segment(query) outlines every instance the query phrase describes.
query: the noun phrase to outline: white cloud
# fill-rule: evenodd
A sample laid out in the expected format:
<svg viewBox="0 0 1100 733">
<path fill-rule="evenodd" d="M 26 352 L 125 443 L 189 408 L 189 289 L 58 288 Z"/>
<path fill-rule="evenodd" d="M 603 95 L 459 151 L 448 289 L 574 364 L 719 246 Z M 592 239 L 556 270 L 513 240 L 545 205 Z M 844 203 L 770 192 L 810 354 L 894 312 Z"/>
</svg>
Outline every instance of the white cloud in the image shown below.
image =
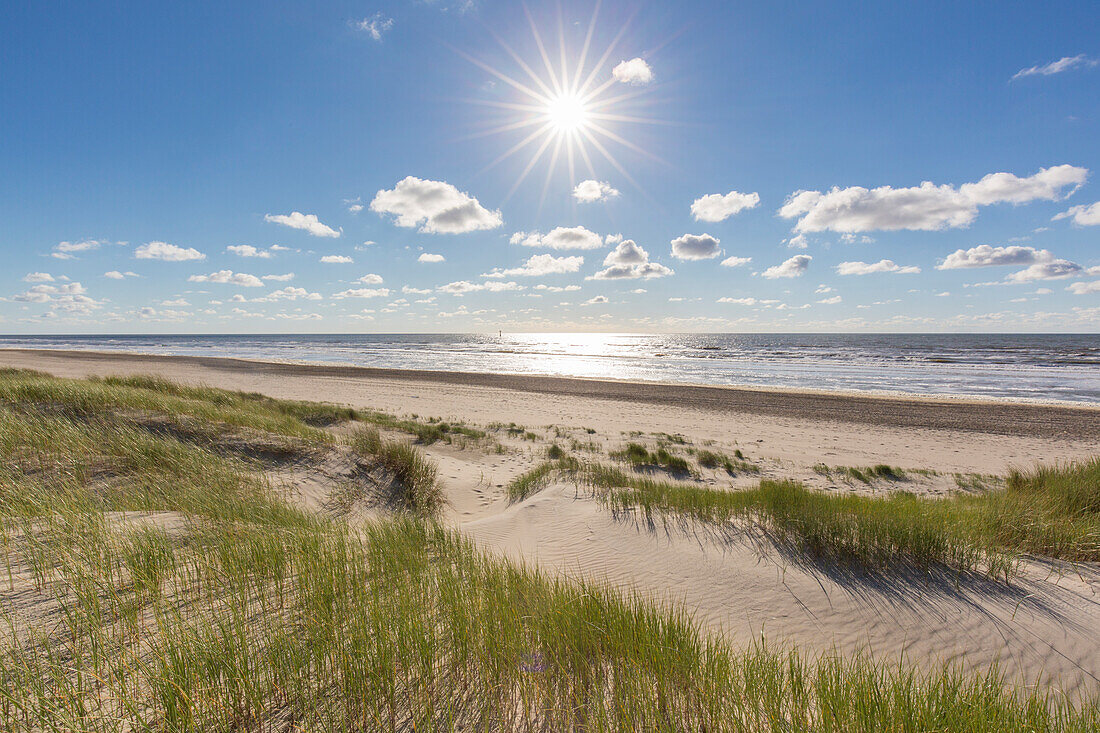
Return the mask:
<svg viewBox="0 0 1100 733">
<path fill-rule="evenodd" d="M 843 301 L 841 295 L 836 295 L 816 301 L 821 304 L 838 304 Z"/>
<path fill-rule="evenodd" d="M 281 215 L 266 214 L 263 220 L 291 228 L 305 231 L 312 236 L 336 238 L 341 236 L 340 232 L 331 228 L 320 222 L 317 216 L 313 214 L 304 214 L 295 210 L 289 215 Z"/>
<path fill-rule="evenodd" d="M 351 257 L 342 255 L 325 255 L 320 258 L 320 263 L 331 264 L 352 264 L 353 260 Z"/>
<path fill-rule="evenodd" d="M 381 285 L 384 281 L 382 276 L 372 273 L 368 273 L 357 279 L 357 282 L 368 285 Z"/>
<path fill-rule="evenodd" d="M 370 205 L 371 210 L 381 214 L 393 214 L 397 226 L 408 228 L 419 227 L 419 231 L 426 233 L 462 233 L 499 228 L 503 222 L 500 211 L 488 211 L 477 200 L 447 182 L 426 180 L 409 176 L 396 184 L 393 190 L 379 190 Z"/>
<path fill-rule="evenodd" d="M 735 304 L 749 306 L 757 305 L 760 301 L 753 297 L 734 298 L 730 297 L 722 297 L 717 300 L 718 303 Z"/>
<path fill-rule="evenodd" d="M 1005 281 L 1017 283 L 1024 283 L 1039 280 L 1062 279 L 1087 274 L 1100 274 L 1100 267 L 1087 269 L 1076 263 L 1062 259 L 1054 259 L 1047 261 L 1037 262 L 1025 269 L 1007 276 Z"/>
<path fill-rule="evenodd" d="M 95 240 L 82 240 L 76 242 L 64 241 L 60 242 L 55 246 L 51 256 L 56 259 L 67 260 L 76 258 L 72 253 L 77 252 L 85 252 L 97 249 L 101 246 L 102 242 Z"/>
<path fill-rule="evenodd" d="M 42 272 L 32 272 L 24 276 L 23 281 L 30 283 L 35 283 L 54 282 L 54 277 L 48 273 Z"/>
<path fill-rule="evenodd" d="M 989 205 L 1003 202 L 1021 204 L 1036 200 L 1059 200 L 1062 189 L 1068 186 L 1075 186 L 1066 196 L 1072 195 L 1087 180 L 1088 169 L 1067 165 L 1061 165 L 1042 169 L 1032 176 L 1021 178 L 1013 174 L 1002 172 L 985 175 L 979 182 L 964 184 L 959 187 L 959 192 L 969 200 L 978 205 Z"/>
<path fill-rule="evenodd" d="M 1100 280 L 1096 281 L 1088 282 L 1077 282 L 1073 283 L 1066 288 L 1067 291 L 1077 295 L 1082 295 L 1094 293 L 1100 293 Z"/>
<path fill-rule="evenodd" d="M 554 293 L 581 291 L 580 285 L 554 286 L 543 284 L 534 285 L 534 289 Z"/>
<path fill-rule="evenodd" d="M 597 280 L 624 279 L 652 279 L 667 276 L 674 274 L 673 270 L 661 264 L 650 262 L 648 252 L 631 240 L 622 240 L 605 258 L 603 262 L 605 268 L 587 279 Z"/>
<path fill-rule="evenodd" d="M 206 255 L 193 248 L 184 248 L 171 244 L 159 241 L 154 241 L 138 246 L 135 250 L 135 259 L 148 259 L 173 262 L 204 260 Z"/>
<path fill-rule="evenodd" d="M 98 308 L 101 304 L 87 295 L 87 291 L 80 282 L 71 282 L 56 285 L 50 284 L 38 284 L 33 286 L 26 292 L 13 296 L 12 301 L 41 304 L 47 304 L 52 311 L 58 311 L 72 315 L 90 315 L 93 309 Z"/>
<path fill-rule="evenodd" d="M 1072 207 L 1066 211 L 1054 216 L 1052 220 L 1059 220 L 1067 218 L 1072 218 L 1075 224 L 1082 226 L 1087 226 L 1100 225 L 1100 201 L 1089 205 L 1081 205 Z"/>
<path fill-rule="evenodd" d="M 160 303 L 160 305 L 168 307 L 187 307 L 191 305 L 188 301 L 182 298 L 178 298 L 176 299 L 165 300 Z"/>
<path fill-rule="evenodd" d="M 760 201 L 758 193 L 741 193 L 734 190 L 726 194 L 709 194 L 696 199 L 691 206 L 691 213 L 696 221 L 720 222 L 744 210 L 756 207 Z"/>
<path fill-rule="evenodd" d="M 808 239 L 805 234 L 800 233 L 786 240 L 785 243 L 789 249 L 795 249 L 804 250 L 808 248 Z"/>
<path fill-rule="evenodd" d="M 1054 259 L 1053 254 L 1047 250 L 1038 250 L 1032 247 L 1020 246 L 1000 246 L 981 245 L 965 250 L 959 249 L 949 255 L 945 259 L 937 268 L 941 270 L 962 269 L 997 266 L 1027 265 L 1039 262 L 1048 262 Z"/>
<path fill-rule="evenodd" d="M 385 16 L 380 12 L 378 12 L 368 18 L 363 19 L 354 23 L 354 27 L 358 30 L 366 33 L 369 37 L 375 41 L 381 41 L 383 35 L 393 27 L 394 23 L 393 19 Z"/>
<path fill-rule="evenodd" d="M 417 294 L 426 295 L 432 293 L 433 291 L 429 289 L 421 289 L 409 286 L 403 286 L 401 290 L 402 294 Z"/>
<path fill-rule="evenodd" d="M 109 271 L 104 273 L 104 277 L 111 279 L 120 280 L 124 279 L 125 275 L 119 271 Z"/>
<path fill-rule="evenodd" d="M 322 296 L 318 293 L 310 292 L 303 288 L 290 286 L 274 291 L 261 298 L 257 298 L 252 302 L 274 302 L 284 300 L 296 300 L 300 299 L 309 300 L 321 300 Z"/>
<path fill-rule="evenodd" d="M 812 257 L 808 255 L 797 255 L 788 259 L 779 265 L 767 268 L 762 274 L 765 278 L 771 279 L 782 278 L 792 278 L 801 276 L 807 269 Z"/>
<path fill-rule="evenodd" d="M 421 253 L 419 256 L 417 261 L 421 263 L 440 263 L 445 261 L 445 257 L 441 254 L 427 253 Z"/>
<path fill-rule="evenodd" d="M 671 252 L 672 256 L 682 260 L 693 260 L 710 259 L 718 256 L 721 252 L 719 245 L 721 241 L 709 234 L 697 235 L 686 234 L 671 241 Z"/>
<path fill-rule="evenodd" d="M 244 287 L 262 287 L 263 283 L 259 278 L 253 275 L 244 273 L 235 273 L 230 270 L 221 270 L 207 275 L 193 275 L 188 278 L 189 282 L 228 284 Z"/>
<path fill-rule="evenodd" d="M 601 295 L 597 295 L 584 302 L 582 305 L 590 305 L 605 304 L 609 303 L 609 299 L 605 296 Z"/>
<path fill-rule="evenodd" d="M 350 289 L 336 293 L 333 297 L 337 299 L 352 298 L 364 298 L 387 297 L 391 294 L 390 289 L 386 288 L 370 289 L 372 288 L 360 288 L 358 289 Z"/>
<path fill-rule="evenodd" d="M 632 59 L 622 61 L 613 68 L 612 75 L 615 80 L 621 83 L 637 86 L 647 85 L 653 81 L 654 77 L 653 71 L 646 61 L 641 58 L 637 57 Z"/>
<path fill-rule="evenodd" d="M 1025 77 L 1038 75 L 1045 76 L 1053 75 L 1084 66 L 1095 66 L 1100 62 L 1089 58 L 1083 54 L 1071 57 L 1064 57 L 1046 64 L 1023 68 L 1012 77 L 1013 80 Z"/>
<path fill-rule="evenodd" d="M 579 271 L 584 262 L 584 258 L 580 256 L 568 256 L 558 257 L 548 254 L 539 254 L 531 257 L 520 267 L 502 270 L 498 268 L 489 273 L 484 273 L 481 277 L 492 278 L 501 278 L 511 276 L 538 277 L 547 275 L 571 273 Z"/>
<path fill-rule="evenodd" d="M 879 273 L 916 274 L 922 272 L 918 266 L 900 266 L 887 258 L 874 263 L 868 263 L 860 261 L 841 262 L 836 268 L 837 273 L 841 275 L 863 275 Z"/>
<path fill-rule="evenodd" d="M 510 239 L 510 243 L 530 247 L 542 247 L 559 250 L 577 249 L 584 250 L 601 248 L 605 243 L 601 236 L 581 226 L 574 227 L 557 227 L 544 235 L 537 232 L 515 232 Z"/>
<path fill-rule="evenodd" d="M 231 245 L 226 247 L 226 251 L 242 257 L 270 259 L 273 255 L 271 250 L 262 250 L 250 245 Z"/>
<path fill-rule="evenodd" d="M 284 273 L 286 274 L 274 275 L 266 275 L 262 276 L 262 280 L 282 282 L 290 281 L 295 277 L 295 273 Z"/>
<path fill-rule="evenodd" d="M 527 289 L 523 286 L 513 281 L 506 282 L 490 281 L 482 283 L 473 283 L 466 281 L 457 281 L 443 285 L 438 288 L 439 292 L 460 296 L 468 293 L 481 291 L 496 292 L 521 291 Z"/>
<path fill-rule="evenodd" d="M 719 265 L 726 267 L 736 267 L 746 265 L 750 263 L 752 259 L 751 257 L 746 257 L 730 256 L 721 261 Z"/>
<path fill-rule="evenodd" d="M 620 192 L 608 183 L 591 179 L 580 182 L 576 185 L 572 194 L 575 199 L 583 203 L 590 203 L 605 200 L 619 196 Z"/>
<path fill-rule="evenodd" d="M 191 312 L 168 309 L 160 310 L 147 306 L 131 312 L 140 319 L 145 320 L 168 321 L 177 321 L 193 316 Z"/>
<path fill-rule="evenodd" d="M 1032 176 L 1021 178 L 1009 173 L 989 174 L 976 183 L 964 184 L 958 188 L 926 182 L 917 187 L 895 188 L 888 186 L 871 189 L 860 187 L 834 188 L 827 192 L 799 191 L 791 195 L 778 212 L 783 218 L 798 218 L 795 232 L 834 231 L 844 233 L 880 230 L 933 230 L 966 227 L 975 219 L 979 206 L 1003 202 L 1019 204 L 1038 199 L 1056 200 L 1066 186 L 1080 187 L 1087 178 L 1088 169 L 1067 165 L 1042 169 Z"/>
</svg>

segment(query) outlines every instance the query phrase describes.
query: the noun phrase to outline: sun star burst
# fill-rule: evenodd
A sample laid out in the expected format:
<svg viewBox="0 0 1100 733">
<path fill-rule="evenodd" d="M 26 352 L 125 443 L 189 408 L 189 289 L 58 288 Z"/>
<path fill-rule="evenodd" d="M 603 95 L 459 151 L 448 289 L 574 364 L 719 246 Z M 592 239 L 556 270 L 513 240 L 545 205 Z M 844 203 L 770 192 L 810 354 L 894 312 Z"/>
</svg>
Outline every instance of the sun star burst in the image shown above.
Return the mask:
<svg viewBox="0 0 1100 733">
<path fill-rule="evenodd" d="M 600 178 L 596 164 L 608 164 L 636 188 L 641 188 L 609 148 L 618 146 L 663 163 L 661 159 L 622 136 L 615 128 L 631 124 L 661 124 L 659 120 L 627 113 L 626 108 L 650 91 L 645 87 L 624 87 L 611 74 L 609 63 L 628 26 L 624 25 L 594 63 L 589 62 L 600 6 L 597 2 L 579 53 L 567 48 L 563 22 L 559 16 L 557 64 L 552 60 L 539 29 L 529 10 L 523 6 L 539 56 L 531 60 L 524 59 L 503 39 L 493 33 L 497 41 L 522 73 L 509 73 L 456 49 L 460 55 L 506 86 L 511 98 L 507 100 L 468 99 L 497 113 L 484 129 L 472 136 L 519 136 L 518 140 L 483 169 L 482 173 L 521 153 L 529 153 L 529 157 L 505 199 L 509 199 L 542 160 L 548 164 L 540 204 L 544 201 L 555 172 L 563 164 L 567 170 L 571 186 L 576 186 L 579 167 L 592 178 Z"/>
</svg>

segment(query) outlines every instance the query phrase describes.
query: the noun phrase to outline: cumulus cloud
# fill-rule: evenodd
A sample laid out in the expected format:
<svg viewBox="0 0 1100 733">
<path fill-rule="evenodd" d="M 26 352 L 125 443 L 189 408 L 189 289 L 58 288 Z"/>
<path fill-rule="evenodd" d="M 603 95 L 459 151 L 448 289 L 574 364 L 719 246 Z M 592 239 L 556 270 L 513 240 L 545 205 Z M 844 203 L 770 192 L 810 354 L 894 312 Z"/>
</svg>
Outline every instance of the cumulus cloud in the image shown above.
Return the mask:
<svg viewBox="0 0 1100 733">
<path fill-rule="evenodd" d="M 750 263 L 752 259 L 751 257 L 746 257 L 730 256 L 721 261 L 719 265 L 726 267 L 736 267 L 746 265 Z"/>
<path fill-rule="evenodd" d="M 303 288 L 290 286 L 272 292 L 263 297 L 254 299 L 254 302 L 273 302 L 285 300 L 293 301 L 298 299 L 311 300 L 321 300 L 322 296 L 318 293 L 310 292 Z"/>
<path fill-rule="evenodd" d="M 1063 259 L 1054 259 L 1047 261 L 1037 262 L 1025 269 L 1011 274 L 1006 277 L 1007 281 L 1015 283 L 1023 283 L 1041 280 L 1062 279 L 1087 274 L 1100 274 L 1100 267 L 1087 269 L 1079 264 Z"/>
<path fill-rule="evenodd" d="M 1077 295 L 1082 295 L 1096 293 L 1100 293 L 1100 280 L 1096 281 L 1090 282 L 1077 282 L 1073 283 L 1066 288 L 1067 291 Z"/>
<path fill-rule="evenodd" d="M 379 274 L 369 273 L 358 278 L 357 282 L 368 285 L 381 285 L 385 280 Z"/>
<path fill-rule="evenodd" d="M 460 296 L 473 292 L 485 291 L 492 292 L 520 291 L 526 288 L 512 281 L 506 282 L 490 281 L 482 283 L 472 283 L 468 281 L 457 281 L 443 285 L 438 288 L 439 292 Z"/>
<path fill-rule="evenodd" d="M 605 245 L 602 237 L 580 225 L 574 227 L 557 227 L 544 235 L 537 232 L 515 232 L 510 239 L 510 243 L 530 247 L 541 247 L 559 250 L 578 249 L 583 250 L 600 248 Z"/>
<path fill-rule="evenodd" d="M 419 231 L 426 233 L 462 233 L 499 228 L 503 222 L 500 211 L 491 211 L 485 208 L 474 198 L 445 182 L 419 179 L 411 175 L 396 184 L 393 190 L 379 190 L 370 205 L 371 210 L 381 214 L 391 214 L 397 226 L 408 228 L 419 227 Z"/>
<path fill-rule="evenodd" d="M 709 194 L 696 199 L 691 206 L 691 213 L 696 221 L 720 222 L 744 210 L 756 207 L 760 201 L 758 193 L 741 193 L 734 190 L 726 194 Z"/>
<path fill-rule="evenodd" d="M 753 297 L 744 297 L 740 298 L 726 297 L 720 297 L 717 302 L 727 304 L 735 304 L 748 306 L 752 306 L 762 302 Z"/>
<path fill-rule="evenodd" d="M 719 245 L 721 241 L 709 234 L 695 235 L 686 234 L 671 241 L 671 250 L 672 256 L 682 260 L 693 260 L 710 259 L 718 256 L 721 252 Z"/>
<path fill-rule="evenodd" d="M 295 277 L 295 273 L 284 273 L 286 274 L 274 275 L 266 275 L 262 276 L 262 280 L 283 282 L 291 280 Z"/>
<path fill-rule="evenodd" d="M 230 245 L 226 247 L 226 251 L 242 257 L 270 259 L 273 255 L 274 247 L 269 250 L 262 250 L 250 245 Z"/>
<path fill-rule="evenodd" d="M 858 261 L 841 262 L 836 268 L 837 273 L 841 275 L 863 275 L 879 273 L 916 274 L 922 272 L 918 266 L 900 266 L 887 258 L 874 263 L 869 263 Z"/>
<path fill-rule="evenodd" d="M 1053 261 L 1054 255 L 1047 250 L 1041 250 L 1025 246 L 1000 246 L 980 245 L 969 249 L 959 249 L 948 255 L 942 263 L 936 267 L 941 270 L 962 269 L 996 266 L 1014 266 Z"/>
<path fill-rule="evenodd" d="M 352 264 L 353 260 L 351 257 L 342 255 L 325 255 L 320 258 L 320 263 L 331 264 Z"/>
<path fill-rule="evenodd" d="M 596 273 L 588 279 L 601 280 L 624 279 L 654 279 L 674 274 L 673 270 L 658 263 L 650 262 L 648 252 L 631 240 L 622 240 L 616 246 L 605 258 L 603 262 L 604 269 Z"/>
<path fill-rule="evenodd" d="M 388 297 L 391 291 L 387 288 L 360 288 L 356 289 L 350 289 L 336 293 L 333 297 L 337 299 L 354 298 L 365 298 Z"/>
<path fill-rule="evenodd" d="M 30 283 L 37 283 L 54 282 L 54 278 L 51 274 L 43 272 L 32 272 L 24 276 L 23 281 Z"/>
<path fill-rule="evenodd" d="M 441 254 L 425 253 L 419 254 L 419 256 L 417 261 L 421 263 L 440 263 L 445 261 L 445 257 Z"/>
<path fill-rule="evenodd" d="M 597 295 L 584 302 L 582 305 L 590 305 L 605 304 L 609 303 L 609 299 L 605 296 L 601 295 Z"/>
<path fill-rule="evenodd" d="M 159 241 L 154 241 L 138 246 L 135 250 L 135 259 L 148 259 L 172 262 L 204 260 L 206 255 L 193 248 L 185 248 Z"/>
<path fill-rule="evenodd" d="M 785 243 L 789 249 L 796 249 L 803 250 L 808 248 L 808 239 L 805 234 L 797 234 L 797 235 L 786 240 Z"/>
<path fill-rule="evenodd" d="M 374 41 L 381 41 L 383 35 L 393 27 L 394 23 L 393 19 L 385 16 L 380 12 L 378 12 L 367 18 L 354 22 L 354 27 L 358 30 L 365 33 Z"/>
<path fill-rule="evenodd" d="M 139 277 L 136 273 L 128 271 L 124 272 L 113 270 L 104 273 L 104 277 L 109 279 L 120 280 L 130 277 Z"/>
<path fill-rule="evenodd" d="M 488 273 L 484 273 L 481 277 L 490 278 L 500 278 L 512 276 L 537 277 L 548 275 L 578 272 L 584 262 L 584 258 L 580 256 L 568 256 L 558 257 L 548 254 L 539 254 L 531 257 L 521 266 L 516 268 L 504 269 L 497 268 Z"/>
<path fill-rule="evenodd" d="M 58 311 L 72 315 L 90 315 L 93 309 L 98 308 L 101 304 L 87 295 L 86 288 L 79 282 L 71 282 L 56 285 L 43 283 L 35 285 L 25 292 L 12 297 L 13 301 L 40 304 L 47 304 L 52 311 Z"/>
<path fill-rule="evenodd" d="M 162 306 L 171 307 L 187 307 L 191 305 L 186 299 L 182 298 L 173 299 L 165 300 L 160 303 Z"/>
<path fill-rule="evenodd" d="M 289 215 L 280 215 L 266 214 L 263 220 L 274 223 L 291 228 L 305 231 L 309 234 L 316 237 L 324 237 L 337 238 L 341 236 L 340 232 L 320 222 L 317 216 L 313 214 L 304 214 L 295 210 Z"/>
<path fill-rule="evenodd" d="M 817 303 L 822 304 L 838 304 L 842 301 L 842 297 L 838 295 L 833 296 L 818 300 Z"/>
<path fill-rule="evenodd" d="M 583 203 L 588 203 L 600 201 L 620 196 L 620 192 L 608 183 L 591 179 L 580 182 L 576 185 L 572 194 L 575 199 Z"/>
<path fill-rule="evenodd" d="M 554 293 L 581 291 L 580 285 L 554 286 L 543 284 L 534 285 L 534 289 Z"/>
<path fill-rule="evenodd" d="M 188 278 L 189 283 L 190 282 L 228 284 L 244 287 L 262 287 L 263 283 L 260 278 L 250 274 L 242 273 L 236 273 L 231 270 L 221 270 L 207 275 L 193 275 Z"/>
<path fill-rule="evenodd" d="M 1100 201 L 1089 205 L 1081 205 L 1072 207 L 1066 211 L 1054 216 L 1052 220 L 1059 220 L 1067 218 L 1072 218 L 1074 223 L 1081 226 L 1087 226 L 1100 225 Z"/>
<path fill-rule="evenodd" d="M 613 68 L 612 75 L 616 82 L 637 86 L 647 85 L 653 81 L 654 73 L 646 61 L 639 57 L 628 60 L 623 60 Z"/>
<path fill-rule="evenodd" d="M 77 242 L 63 241 L 58 243 L 51 254 L 52 258 L 64 260 L 75 259 L 74 253 L 83 252 L 94 250 L 99 248 L 102 243 L 97 240 L 82 240 Z"/>
<path fill-rule="evenodd" d="M 968 183 L 956 188 L 950 185 L 936 185 L 927 181 L 916 187 L 900 188 L 885 186 L 872 189 L 857 186 L 842 189 L 835 187 L 829 191 L 798 191 L 791 195 L 778 212 L 783 218 L 797 218 L 795 232 L 834 231 L 844 233 L 880 230 L 934 230 L 966 227 L 976 218 L 979 206 L 1005 202 L 1017 204 L 1035 200 L 1057 200 L 1065 187 L 1073 186 L 1071 193 L 1085 182 L 1089 170 L 1069 165 L 1041 169 L 1034 175 L 1022 178 L 1008 173 L 989 174 L 976 183 Z"/>
<path fill-rule="evenodd" d="M 788 259 L 779 265 L 768 268 L 762 273 L 763 277 L 771 279 L 782 278 L 791 278 L 798 277 L 804 274 L 813 258 L 808 255 L 797 255 Z"/>
<path fill-rule="evenodd" d="M 1025 77 L 1034 76 L 1048 76 L 1068 71 L 1076 68 L 1096 66 L 1100 61 L 1091 59 L 1083 54 L 1075 56 L 1062 58 L 1045 64 L 1024 68 L 1017 72 L 1012 78 L 1014 80 Z"/>
</svg>

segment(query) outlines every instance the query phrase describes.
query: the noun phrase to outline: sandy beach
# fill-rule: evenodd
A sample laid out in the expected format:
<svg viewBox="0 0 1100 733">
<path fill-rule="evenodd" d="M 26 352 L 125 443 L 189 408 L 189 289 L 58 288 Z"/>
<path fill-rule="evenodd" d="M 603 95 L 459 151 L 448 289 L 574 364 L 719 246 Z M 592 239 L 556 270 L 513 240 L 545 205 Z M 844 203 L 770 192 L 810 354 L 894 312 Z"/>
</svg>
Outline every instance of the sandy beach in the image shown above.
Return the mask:
<svg viewBox="0 0 1100 733">
<path fill-rule="evenodd" d="M 520 502 L 510 503 L 504 486 L 540 461 L 550 443 L 574 444 L 597 453 L 619 449 L 628 440 L 655 441 L 670 435 L 687 444 L 741 452 L 760 472 L 730 477 L 707 471 L 696 480 L 718 488 L 747 487 L 764 478 L 791 478 L 828 493 L 885 493 L 899 489 L 897 483 L 851 481 L 830 468 L 887 464 L 906 470 L 905 491 L 928 496 L 979 490 L 1012 467 L 1079 460 L 1100 454 L 1100 412 L 1098 408 L 877 397 L 534 377 L 275 364 L 226 359 L 0 349 L 0 366 L 38 369 L 59 376 L 155 374 L 185 383 L 257 392 L 278 398 L 322 401 L 402 415 L 435 416 L 479 426 L 516 424 L 524 429 L 504 442 L 505 453 L 438 444 L 423 449 L 437 463 L 448 503 L 443 519 L 489 550 L 571 575 L 604 581 L 684 608 L 707 627 L 744 644 L 760 637 L 814 651 L 862 652 L 924 664 L 953 661 L 978 670 L 995 661 L 1016 681 L 1052 681 L 1070 694 L 1096 691 L 1100 677 L 1100 573 L 1096 567 L 1031 561 L 1011 583 L 934 576 L 871 578 L 785 554 L 752 535 L 727 536 L 684 524 L 653 525 L 632 514 L 612 514 L 571 483 L 555 483 Z M 324 481 L 300 481 L 301 501 L 318 503 Z"/>
</svg>

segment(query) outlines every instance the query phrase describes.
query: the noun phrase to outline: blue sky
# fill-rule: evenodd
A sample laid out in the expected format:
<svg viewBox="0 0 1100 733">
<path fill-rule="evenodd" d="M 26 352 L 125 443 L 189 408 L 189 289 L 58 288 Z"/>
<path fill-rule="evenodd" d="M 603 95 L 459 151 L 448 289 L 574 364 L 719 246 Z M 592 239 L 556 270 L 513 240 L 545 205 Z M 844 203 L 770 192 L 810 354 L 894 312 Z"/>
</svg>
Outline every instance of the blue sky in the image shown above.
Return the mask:
<svg viewBox="0 0 1100 733">
<path fill-rule="evenodd" d="M 0 253 L 0 333 L 556 331 L 1100 331 L 1100 29 L 1095 3 L 880 3 L 602 2 L 528 3 L 497 0 L 369 3 L 8 3 L 0 13 Z"/>
</svg>

